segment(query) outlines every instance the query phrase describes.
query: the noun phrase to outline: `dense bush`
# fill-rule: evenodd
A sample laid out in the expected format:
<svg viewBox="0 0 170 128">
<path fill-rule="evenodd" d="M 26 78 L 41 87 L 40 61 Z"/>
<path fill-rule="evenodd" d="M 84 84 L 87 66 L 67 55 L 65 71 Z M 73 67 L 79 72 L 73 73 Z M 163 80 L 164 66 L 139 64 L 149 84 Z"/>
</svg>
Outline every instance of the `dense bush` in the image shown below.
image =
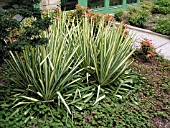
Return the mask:
<svg viewBox="0 0 170 128">
<path fill-rule="evenodd" d="M 144 10 L 139 7 L 129 7 L 127 10 L 128 14 L 127 12 L 127 21 L 128 21 L 130 25 L 132 25 L 143 28 L 145 25 L 149 17 L 150 13 L 148 10 Z"/>
<path fill-rule="evenodd" d="M 168 0 L 159 0 L 155 2 L 152 12 L 155 13 L 166 14 L 170 14 L 170 1 Z"/>
<path fill-rule="evenodd" d="M 34 4 L 40 2 L 40 0 L 32 0 L 28 1 L 24 0 L 13 0 L 9 2 L 7 6 L 4 7 L 4 10 L 0 10 L 0 55 L 2 59 L 5 56 L 6 52 L 6 51 L 13 50 L 20 50 L 23 46 L 27 45 L 31 45 L 42 44 L 47 43 L 47 39 L 44 39 L 40 37 L 40 32 L 47 29 L 48 28 L 51 21 L 50 22 L 51 19 L 50 18 L 46 16 L 42 17 L 42 14 L 40 9 L 36 8 L 34 8 Z M 24 25 L 24 23 L 28 22 L 27 18 L 30 18 L 35 19 L 30 22 L 30 25 Z"/>
<path fill-rule="evenodd" d="M 156 19 L 152 20 L 157 24 L 153 27 L 153 31 L 166 35 L 170 36 L 170 16 L 166 18 Z"/>
<path fill-rule="evenodd" d="M 117 21 L 122 21 L 124 16 L 124 11 L 123 10 L 119 10 L 115 12 L 114 17 Z"/>
<path fill-rule="evenodd" d="M 117 11 L 115 14 L 115 19 L 119 21 L 122 21 L 131 25 L 143 28 L 145 25 L 150 15 L 150 14 L 149 10 L 144 9 L 146 8 L 136 7 L 128 7 L 126 11 Z"/>
</svg>

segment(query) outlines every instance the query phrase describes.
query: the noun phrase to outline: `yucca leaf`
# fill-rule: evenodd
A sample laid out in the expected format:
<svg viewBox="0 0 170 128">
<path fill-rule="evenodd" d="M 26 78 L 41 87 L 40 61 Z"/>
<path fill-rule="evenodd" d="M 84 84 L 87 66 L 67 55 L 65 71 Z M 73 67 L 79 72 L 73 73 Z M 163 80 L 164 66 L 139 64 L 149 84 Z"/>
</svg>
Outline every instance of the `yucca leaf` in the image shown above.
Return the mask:
<svg viewBox="0 0 170 128">
<path fill-rule="evenodd" d="M 70 115 L 71 113 L 70 108 L 69 107 L 60 93 L 61 92 L 57 92 L 58 95 L 63 103 L 67 109 L 69 113 Z"/>
</svg>

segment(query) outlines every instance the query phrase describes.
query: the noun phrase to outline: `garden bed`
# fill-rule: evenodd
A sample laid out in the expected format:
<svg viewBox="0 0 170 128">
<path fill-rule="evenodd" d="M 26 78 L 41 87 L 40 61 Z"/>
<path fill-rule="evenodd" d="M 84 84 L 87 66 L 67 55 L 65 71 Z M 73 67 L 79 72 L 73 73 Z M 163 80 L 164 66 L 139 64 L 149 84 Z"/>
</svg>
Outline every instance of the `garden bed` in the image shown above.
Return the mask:
<svg viewBox="0 0 170 128">
<path fill-rule="evenodd" d="M 140 6 L 136 7 L 130 7 L 132 6 L 127 7 L 127 10 L 123 11 L 117 11 L 115 14 L 115 19 L 117 20 L 133 26 L 135 26 L 146 29 L 151 30 L 155 32 L 160 33 L 164 35 L 170 36 L 170 15 L 170 1 L 166 0 L 160 0 L 162 1 L 155 2 L 151 1 L 147 1 L 141 2 Z"/>
<path fill-rule="evenodd" d="M 52 16 L 52 25 L 46 30 L 42 32 L 39 36 L 48 39 L 48 43 L 41 45 L 24 45 L 20 51 L 10 52 L 6 51 L 9 56 L 5 57 L 6 61 L 1 63 L 0 68 L 0 127 L 13 128 L 38 127 L 55 127 L 59 128 L 66 127 L 94 127 L 98 128 L 105 127 L 135 128 L 152 127 L 169 127 L 169 113 L 168 109 L 169 101 L 169 86 L 170 62 L 158 56 L 150 40 L 146 39 L 140 40 L 141 48 L 136 51 L 132 49 L 134 37 L 126 31 L 126 27 L 122 24 L 119 25 L 113 24 L 114 18 L 108 15 L 102 15 L 77 5 L 75 11 L 69 12 L 52 11 L 48 12 L 48 17 Z M 29 26 L 33 28 L 31 21 Z"/>
</svg>

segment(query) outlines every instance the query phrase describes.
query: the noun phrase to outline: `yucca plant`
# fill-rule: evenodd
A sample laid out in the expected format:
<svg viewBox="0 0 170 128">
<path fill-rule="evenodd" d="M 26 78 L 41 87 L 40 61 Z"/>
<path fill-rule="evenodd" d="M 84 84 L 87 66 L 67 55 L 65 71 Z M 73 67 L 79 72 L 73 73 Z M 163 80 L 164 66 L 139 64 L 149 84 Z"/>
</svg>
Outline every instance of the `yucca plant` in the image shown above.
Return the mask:
<svg viewBox="0 0 170 128">
<path fill-rule="evenodd" d="M 123 73 L 130 63 L 127 59 L 133 54 L 132 45 L 132 37 L 129 35 L 125 35 L 126 31 L 123 27 L 123 25 L 119 25 L 118 29 L 115 24 L 111 22 L 105 23 L 104 19 L 99 22 L 96 29 L 96 24 L 85 16 L 80 22 L 78 19 L 69 19 L 66 13 L 61 13 L 53 23 L 50 27 L 48 32 L 44 32 L 41 36 L 49 39 L 49 43 L 45 45 L 41 46 L 32 47 L 28 46 L 24 48 L 23 52 L 20 56 L 17 52 L 10 52 L 11 56 L 11 60 L 7 60 L 9 64 L 15 72 L 17 76 L 12 80 L 17 84 L 16 89 L 13 90 L 15 99 L 14 107 L 21 105 L 25 105 L 30 104 L 37 102 L 43 102 L 51 104 L 55 104 L 60 105 L 60 101 L 64 104 L 70 114 L 71 112 L 69 105 L 73 105 L 81 110 L 83 105 L 90 101 L 95 95 L 96 99 L 93 103 L 94 105 L 107 96 L 104 94 L 109 91 L 114 91 L 118 88 L 115 82 L 119 76 Z"/>
<path fill-rule="evenodd" d="M 106 97 L 106 93 L 112 94 L 113 96 L 117 96 L 117 94 L 120 90 L 120 86 L 122 89 L 127 88 L 117 84 L 118 77 L 121 76 L 131 63 L 131 61 L 129 61 L 129 57 L 133 54 L 134 50 L 132 48 L 133 43 L 133 39 L 132 35 L 128 34 L 122 23 L 118 27 L 114 22 L 109 22 L 106 25 L 103 18 L 100 22 L 97 29 L 95 22 L 91 21 L 86 17 L 81 22 L 77 22 L 75 26 L 73 22 L 71 29 L 69 29 L 71 32 L 68 40 L 75 46 L 79 45 L 80 46 L 76 52 L 75 61 L 80 56 L 84 58 L 83 62 L 79 66 L 84 69 L 83 71 L 83 75 L 86 80 L 82 80 L 86 85 L 81 88 L 79 92 L 86 90 L 82 98 L 85 98 L 84 102 L 92 101 L 92 98 L 96 97 L 94 104 L 98 103 L 101 100 Z M 129 91 L 135 89 L 129 85 Z"/>
<path fill-rule="evenodd" d="M 126 28 L 124 31 L 122 23 L 118 28 L 117 28 L 115 24 L 111 22 L 106 25 L 105 26 L 104 20 L 100 22 L 99 27 L 97 32 L 93 30 L 95 30 L 95 25 L 93 22 L 89 23 L 87 18 L 85 18 L 82 26 L 76 26 L 77 28 L 74 33 L 72 41 L 76 44 L 81 46 L 80 47 L 76 52 L 77 57 L 79 57 L 82 53 L 84 57 L 84 61 L 81 64 L 82 67 L 86 68 L 86 70 L 91 76 L 96 83 L 101 86 L 109 86 L 113 84 L 115 80 L 119 77 L 128 66 L 131 62 L 128 60 L 134 51 L 132 48 L 133 43 L 133 39 L 131 35 L 126 35 Z"/>
<path fill-rule="evenodd" d="M 79 57 L 75 62 L 74 57 L 79 47 L 78 45 L 74 47 L 70 42 L 69 44 L 67 38 L 69 38 L 67 31 L 68 25 L 64 22 L 66 17 L 67 16 L 61 16 L 62 19 L 54 21 L 53 25 L 50 27 L 49 32 L 45 32 L 41 35 L 49 39 L 49 43 L 45 45 L 33 47 L 29 46 L 25 47 L 21 56 L 16 52 L 10 52 L 12 58 L 8 62 L 11 67 L 15 71 L 16 77 L 12 79 L 16 84 L 16 89 L 14 90 L 15 94 L 16 101 L 14 103 L 14 107 L 20 105 L 24 105 L 33 103 L 38 102 L 45 102 L 60 103 L 60 100 L 64 104 L 70 114 L 71 112 L 65 99 L 69 97 L 77 88 L 75 83 L 81 79 L 78 75 L 79 71 L 82 71 L 78 67 L 84 59 Z"/>
</svg>

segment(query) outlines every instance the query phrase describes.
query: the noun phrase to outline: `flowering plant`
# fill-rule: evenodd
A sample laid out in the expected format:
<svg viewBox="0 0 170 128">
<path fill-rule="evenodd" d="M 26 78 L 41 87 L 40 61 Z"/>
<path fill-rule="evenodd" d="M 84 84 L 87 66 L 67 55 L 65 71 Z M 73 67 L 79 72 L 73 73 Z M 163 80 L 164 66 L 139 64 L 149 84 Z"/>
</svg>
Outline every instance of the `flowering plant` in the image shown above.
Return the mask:
<svg viewBox="0 0 170 128">
<path fill-rule="evenodd" d="M 138 43 L 140 43 L 142 52 L 145 57 L 146 61 L 147 60 L 151 58 L 157 54 L 156 51 L 156 50 L 152 43 L 152 40 L 146 39 L 148 38 L 144 38 Z"/>
<path fill-rule="evenodd" d="M 86 16 L 87 18 L 88 16 L 88 20 L 89 18 L 91 22 L 91 20 L 94 21 L 94 23 L 98 24 L 103 18 L 106 24 L 110 21 L 115 21 L 115 20 L 111 15 L 107 14 L 103 15 L 99 13 L 95 12 L 92 10 L 84 7 L 77 4 L 76 7 L 76 8 L 73 12 L 69 12 L 71 13 L 71 17 L 79 17 L 77 18 L 81 19 Z"/>
</svg>

